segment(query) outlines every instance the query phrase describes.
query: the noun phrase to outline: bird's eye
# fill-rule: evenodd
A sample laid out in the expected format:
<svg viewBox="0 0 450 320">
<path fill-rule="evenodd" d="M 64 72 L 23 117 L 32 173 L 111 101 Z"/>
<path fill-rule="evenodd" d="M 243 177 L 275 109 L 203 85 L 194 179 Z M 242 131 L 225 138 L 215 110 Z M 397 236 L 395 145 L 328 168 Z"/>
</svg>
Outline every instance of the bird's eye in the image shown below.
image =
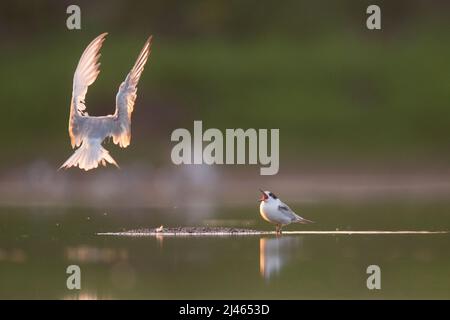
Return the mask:
<svg viewBox="0 0 450 320">
<path fill-rule="evenodd" d="M 277 196 L 275 195 L 271 192 L 270 191 L 269 196 L 273 198 L 273 199 L 277 199 Z"/>
</svg>

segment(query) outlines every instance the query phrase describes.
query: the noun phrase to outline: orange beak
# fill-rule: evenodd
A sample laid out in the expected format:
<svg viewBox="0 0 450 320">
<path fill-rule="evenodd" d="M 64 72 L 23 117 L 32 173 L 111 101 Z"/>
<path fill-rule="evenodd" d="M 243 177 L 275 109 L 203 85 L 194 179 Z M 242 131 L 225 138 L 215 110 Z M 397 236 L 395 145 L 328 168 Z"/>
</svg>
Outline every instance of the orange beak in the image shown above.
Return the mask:
<svg viewBox="0 0 450 320">
<path fill-rule="evenodd" d="M 265 201 L 267 198 L 268 200 L 268 197 L 263 190 L 259 189 L 262 194 L 262 196 L 258 201 L 258 202 Z"/>
</svg>

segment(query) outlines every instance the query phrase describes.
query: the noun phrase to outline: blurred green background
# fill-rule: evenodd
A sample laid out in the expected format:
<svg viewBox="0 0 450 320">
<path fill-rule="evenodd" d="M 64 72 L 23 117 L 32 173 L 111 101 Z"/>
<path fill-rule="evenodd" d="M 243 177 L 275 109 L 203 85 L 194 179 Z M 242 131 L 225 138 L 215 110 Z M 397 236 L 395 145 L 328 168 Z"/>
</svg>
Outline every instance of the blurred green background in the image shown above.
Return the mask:
<svg viewBox="0 0 450 320">
<path fill-rule="evenodd" d="M 127 159 L 156 166 L 170 165 L 170 134 L 177 127 L 193 128 L 193 120 L 204 120 L 204 128 L 281 128 L 281 171 L 302 163 L 319 163 L 326 167 L 337 163 L 350 166 L 361 163 L 429 166 L 435 164 L 447 165 L 449 159 L 450 79 L 449 3 L 445 1 L 376 1 L 382 8 L 382 31 L 371 31 L 366 28 L 366 8 L 372 1 L 284 1 L 282 5 L 275 1 L 146 1 L 78 1 L 82 16 L 82 30 L 69 31 L 66 27 L 66 9 L 71 1 L 3 1 L 0 12 L 0 57 L 2 104 L 4 120 L 0 128 L 2 147 L 0 159 L 2 172 L 42 158 L 56 168 L 71 154 L 67 126 L 73 74 L 82 51 L 95 36 L 106 31 L 110 33 L 102 50 L 100 76 L 88 91 L 87 104 L 90 115 L 113 113 L 117 88 L 128 72 L 147 36 L 154 34 L 153 53 L 140 83 L 133 121 L 132 147 L 124 151 L 110 145 L 110 150 L 118 162 L 126 165 Z"/>
<path fill-rule="evenodd" d="M 301 216 L 317 222 L 310 225 L 290 225 L 287 230 L 315 231 L 356 230 L 450 230 L 450 147 L 450 2 L 418 0 L 376 1 L 382 11 L 382 30 L 371 31 L 366 28 L 366 7 L 375 2 L 359 0 L 323 1 L 180 1 L 1 1 L 0 5 L 0 89 L 2 110 L 0 164 L 0 298 L 253 298 L 449 298 L 449 234 L 391 235 L 320 235 L 180 238 L 156 237 L 99 237 L 95 233 L 159 227 L 194 226 L 222 226 L 269 230 L 275 229 L 260 218 L 258 208 L 259 187 L 273 191 Z M 122 168 L 110 167 L 85 172 L 78 169 L 56 170 L 72 153 L 67 130 L 73 74 L 83 51 L 93 38 L 104 32 L 110 32 L 102 48 L 101 73 L 88 92 L 86 102 L 90 116 L 114 113 L 116 91 L 129 71 L 149 34 L 153 35 L 153 52 L 141 79 L 132 120 L 132 143 L 126 150 L 109 143 L 105 146 Z M 179 128 L 193 129 L 193 120 L 203 120 L 203 128 L 280 128 L 280 173 L 275 176 L 259 176 L 259 166 L 175 166 L 170 159 L 172 130 Z M 79 264 L 83 269 L 82 291 L 67 291 L 65 270 L 68 264 Z M 382 291 L 368 291 L 366 285 L 366 267 L 372 263 L 382 266 Z M 73 3 L 81 7 L 81 30 L 68 31 L 66 8 Z"/>
</svg>

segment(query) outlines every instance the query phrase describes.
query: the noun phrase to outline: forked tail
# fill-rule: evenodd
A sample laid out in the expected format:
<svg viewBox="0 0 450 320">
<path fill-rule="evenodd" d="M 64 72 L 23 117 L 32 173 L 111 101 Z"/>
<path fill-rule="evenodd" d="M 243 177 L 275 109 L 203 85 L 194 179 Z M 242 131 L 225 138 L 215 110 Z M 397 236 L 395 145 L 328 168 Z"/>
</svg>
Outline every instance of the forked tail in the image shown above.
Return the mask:
<svg viewBox="0 0 450 320">
<path fill-rule="evenodd" d="M 316 222 L 307 219 L 301 218 L 303 217 L 298 217 L 298 219 L 294 222 L 304 224 L 314 223 Z"/>
<path fill-rule="evenodd" d="M 73 166 L 75 167 L 77 166 L 81 169 L 87 171 L 98 167 L 99 163 L 106 167 L 106 162 L 114 165 L 118 167 L 116 161 L 112 158 L 107 150 L 102 147 L 101 142 L 97 141 L 88 141 L 84 140 L 82 144 L 74 153 L 59 169 L 63 168 L 67 169 Z"/>
</svg>

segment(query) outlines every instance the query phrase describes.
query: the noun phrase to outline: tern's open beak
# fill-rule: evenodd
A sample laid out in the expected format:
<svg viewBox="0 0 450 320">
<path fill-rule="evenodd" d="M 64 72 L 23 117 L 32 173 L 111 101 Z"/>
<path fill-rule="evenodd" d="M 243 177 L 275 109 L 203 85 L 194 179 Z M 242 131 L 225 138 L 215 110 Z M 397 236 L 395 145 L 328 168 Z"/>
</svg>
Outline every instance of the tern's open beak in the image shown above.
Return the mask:
<svg viewBox="0 0 450 320">
<path fill-rule="evenodd" d="M 260 189 L 258 190 L 262 193 L 262 197 L 258 200 L 258 202 L 265 201 L 267 198 L 268 200 L 268 197 L 264 191 Z"/>
</svg>

